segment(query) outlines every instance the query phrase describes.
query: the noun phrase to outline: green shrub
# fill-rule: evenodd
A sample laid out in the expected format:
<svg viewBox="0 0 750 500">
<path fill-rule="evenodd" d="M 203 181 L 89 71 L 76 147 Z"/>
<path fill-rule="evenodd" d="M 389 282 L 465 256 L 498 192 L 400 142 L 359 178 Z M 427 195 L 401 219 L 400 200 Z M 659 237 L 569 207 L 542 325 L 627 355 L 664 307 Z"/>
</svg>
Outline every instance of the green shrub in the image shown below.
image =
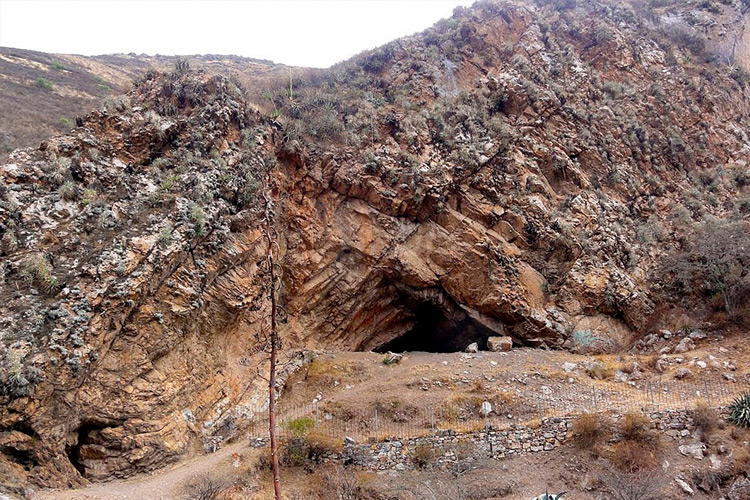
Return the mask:
<svg viewBox="0 0 750 500">
<path fill-rule="evenodd" d="M 188 214 L 190 222 L 191 222 L 193 231 L 196 236 L 205 236 L 205 213 L 202 207 L 196 204 L 192 204 L 190 208 L 189 214 Z"/>
<path fill-rule="evenodd" d="M 297 436 L 303 436 L 307 434 L 314 426 L 314 420 L 310 417 L 301 417 L 287 422 L 285 425 L 287 429 L 292 435 Z"/>
<path fill-rule="evenodd" d="M 6 374 L 5 379 L 7 392 L 14 393 L 24 392 L 24 388 L 28 385 L 28 381 L 23 373 L 22 356 L 20 352 L 14 349 L 10 349 L 7 354 L 5 360 L 5 367 Z"/>
<path fill-rule="evenodd" d="M 261 183 L 256 176 L 253 175 L 252 172 L 246 172 L 242 183 L 238 193 L 238 203 L 243 207 L 251 205 L 256 200 L 258 191 L 261 187 Z"/>
<path fill-rule="evenodd" d="M 27 396 L 32 386 L 43 379 L 41 372 L 34 367 L 28 366 L 23 364 L 24 353 L 17 349 L 9 349 L 3 358 L 0 358 L 0 394 L 4 394 L 13 398 Z"/>
<path fill-rule="evenodd" d="M 88 205 L 94 201 L 96 200 L 97 194 L 96 190 L 89 188 L 84 190 L 81 202 L 84 205 Z"/>
<path fill-rule="evenodd" d="M 158 241 L 159 246 L 167 246 L 171 240 L 173 228 L 169 221 L 161 230 L 159 234 Z"/>
<path fill-rule="evenodd" d="M 53 89 L 54 86 L 53 83 L 46 79 L 42 77 L 38 77 L 35 81 L 34 84 L 37 88 L 48 91 Z"/>
<path fill-rule="evenodd" d="M 178 74 L 184 74 L 190 71 L 190 66 L 188 58 L 178 57 L 175 63 L 175 72 Z"/>
<path fill-rule="evenodd" d="M 750 392 L 747 392 L 734 400 L 729 409 L 730 413 L 728 419 L 730 422 L 739 427 L 750 427 Z"/>
<path fill-rule="evenodd" d="M 52 269 L 46 258 L 40 254 L 35 254 L 28 258 L 25 264 L 22 272 L 25 278 L 39 286 L 47 292 L 54 290 L 58 284 L 57 278 L 52 273 Z"/>
<path fill-rule="evenodd" d="M 50 68 L 56 71 L 64 71 L 67 69 L 65 65 L 58 61 L 54 61 L 50 66 Z"/>
<path fill-rule="evenodd" d="M 306 438 L 302 437 L 293 437 L 285 442 L 281 447 L 280 456 L 280 461 L 284 466 L 298 467 L 304 465 L 308 458 L 310 451 L 309 445 Z"/>
<path fill-rule="evenodd" d="M 382 159 L 377 156 L 373 151 L 368 149 L 364 152 L 363 158 L 365 167 L 365 171 L 370 174 L 375 174 L 380 172 L 383 167 L 383 163 Z"/>
<path fill-rule="evenodd" d="M 158 191 L 153 191 L 155 192 L 150 193 L 147 199 L 147 202 L 149 206 L 154 207 L 158 205 L 162 202 L 162 193 Z"/>
<path fill-rule="evenodd" d="M 177 176 L 172 174 L 172 175 L 167 176 L 162 182 L 160 186 L 161 191 L 169 192 L 174 188 L 177 181 Z"/>
</svg>

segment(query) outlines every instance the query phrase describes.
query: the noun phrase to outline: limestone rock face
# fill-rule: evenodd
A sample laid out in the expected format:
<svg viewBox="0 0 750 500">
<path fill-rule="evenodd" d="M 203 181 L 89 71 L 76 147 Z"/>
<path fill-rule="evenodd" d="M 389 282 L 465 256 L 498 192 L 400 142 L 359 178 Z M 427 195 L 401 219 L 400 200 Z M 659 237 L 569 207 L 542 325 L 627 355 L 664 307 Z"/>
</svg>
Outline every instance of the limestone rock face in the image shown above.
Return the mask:
<svg viewBox="0 0 750 500">
<path fill-rule="evenodd" d="M 274 213 L 273 248 L 278 259 L 280 328 L 289 371 L 305 362 L 304 349 L 460 352 L 468 346 L 520 345 L 597 352 L 626 349 L 651 328 L 662 289 L 658 269 L 696 218 L 742 218 L 737 194 L 746 195 L 748 92 L 727 69 L 666 63 L 672 58 L 625 9 L 602 9 L 590 1 L 569 12 L 484 2 L 474 10 L 457 10 L 455 23 L 445 23 L 326 72 L 308 74 L 291 99 L 284 85 L 271 100 L 284 111 L 267 109 L 228 78 L 201 73 L 150 74 L 139 81 L 123 111 L 92 112 L 71 133 L 48 140 L 42 148 L 16 151 L 0 169 L 0 279 L 0 445 L 11 452 L 0 457 L 23 480 L 50 487 L 132 475 L 216 446 L 239 433 L 267 401 L 257 369 L 266 367 L 268 296 L 267 242 L 261 221 L 266 209 Z"/>
</svg>

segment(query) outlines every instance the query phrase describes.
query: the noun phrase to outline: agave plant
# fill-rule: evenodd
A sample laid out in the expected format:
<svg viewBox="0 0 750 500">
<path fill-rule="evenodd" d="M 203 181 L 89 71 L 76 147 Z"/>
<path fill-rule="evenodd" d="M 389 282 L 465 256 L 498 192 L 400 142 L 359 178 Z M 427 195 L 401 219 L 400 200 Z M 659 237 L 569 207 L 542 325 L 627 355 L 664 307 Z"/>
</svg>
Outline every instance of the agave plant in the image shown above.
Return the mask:
<svg viewBox="0 0 750 500">
<path fill-rule="evenodd" d="M 730 413 L 728 418 L 731 423 L 741 427 L 750 427 L 750 392 L 746 392 L 745 394 L 735 399 L 729 408 Z"/>
<path fill-rule="evenodd" d="M 562 492 L 556 495 L 547 493 L 546 491 L 546 493 L 534 499 L 535 500 L 563 500 L 563 496 L 568 492 Z"/>
</svg>

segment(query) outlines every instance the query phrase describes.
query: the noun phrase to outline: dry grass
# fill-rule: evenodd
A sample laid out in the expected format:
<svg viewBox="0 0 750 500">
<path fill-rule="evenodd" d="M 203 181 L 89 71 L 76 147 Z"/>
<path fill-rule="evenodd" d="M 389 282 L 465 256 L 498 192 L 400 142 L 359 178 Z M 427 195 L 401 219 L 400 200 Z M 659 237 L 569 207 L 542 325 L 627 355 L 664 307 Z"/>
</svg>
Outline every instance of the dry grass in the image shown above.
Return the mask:
<svg viewBox="0 0 750 500">
<path fill-rule="evenodd" d="M 417 469 L 424 469 L 431 465 L 436 456 L 436 452 L 432 445 L 428 443 L 420 443 L 414 447 L 410 454 L 410 458 L 412 462 Z"/>
<path fill-rule="evenodd" d="M 618 423 L 619 430 L 621 435 L 624 440 L 639 443 L 653 443 L 656 438 L 656 434 L 651 429 L 651 422 L 643 413 L 629 412 L 624 415 Z"/>
<path fill-rule="evenodd" d="M 618 422 L 617 429 L 622 440 L 608 447 L 605 454 L 619 471 L 630 474 L 642 469 L 652 469 L 657 466 L 662 449 L 659 435 L 651 429 L 651 422 L 644 414 L 635 412 L 628 412 Z"/>
<path fill-rule="evenodd" d="M 600 361 L 588 369 L 586 371 L 590 378 L 597 380 L 607 380 L 612 378 L 616 370 L 614 362 L 608 361 L 604 362 Z"/>
<path fill-rule="evenodd" d="M 548 379 L 555 381 L 566 381 L 570 378 L 578 379 L 574 373 L 568 373 L 564 371 L 560 370 L 545 370 L 547 371 L 542 373 L 544 373 Z"/>
<path fill-rule="evenodd" d="M 607 450 L 606 456 L 615 466 L 618 470 L 628 473 L 632 473 L 644 469 L 654 469 L 658 464 L 658 460 L 660 452 L 660 448 L 656 445 L 634 441 L 623 441 L 610 446 Z"/>
<path fill-rule="evenodd" d="M 339 465 L 326 465 L 316 469 L 314 473 L 304 469 L 289 469 L 282 472 L 282 488 L 285 499 L 294 500 L 362 500 L 379 497 L 368 494 L 371 490 L 369 485 L 376 482 L 374 474 Z M 273 498 L 273 484 L 270 475 L 262 479 L 258 488 L 250 494 L 230 496 L 226 500 L 267 500 Z"/>
<path fill-rule="evenodd" d="M 469 392 L 474 393 L 480 393 L 484 394 L 489 390 L 485 383 L 483 379 L 478 378 L 473 380 L 470 387 Z"/>
<path fill-rule="evenodd" d="M 445 403 L 435 410 L 435 415 L 439 420 L 449 424 L 467 420 L 476 417 L 480 414 L 481 406 L 485 399 L 479 395 L 455 394 L 448 399 Z"/>
<path fill-rule="evenodd" d="M 334 438 L 319 432 L 313 431 L 306 436 L 310 452 L 313 458 L 322 456 L 328 454 L 332 454 L 341 453 L 343 450 L 343 442 L 339 439 Z"/>
<path fill-rule="evenodd" d="M 608 417 L 597 414 L 590 414 L 586 413 L 574 420 L 572 430 L 573 442 L 578 448 L 585 449 L 595 450 L 610 438 L 612 425 Z"/>
<path fill-rule="evenodd" d="M 184 500 L 217 500 L 222 497 L 223 491 L 227 488 L 227 484 L 223 481 L 208 475 L 202 475 L 192 480 L 185 488 L 184 495 Z"/>
<path fill-rule="evenodd" d="M 427 373 L 431 372 L 433 369 L 433 367 L 427 364 L 419 364 L 412 366 L 409 370 L 410 374 L 423 376 Z"/>
<path fill-rule="evenodd" d="M 418 419 L 421 410 L 416 406 L 405 402 L 399 398 L 394 398 L 386 400 L 376 400 L 373 408 L 370 414 L 372 415 L 376 409 L 379 417 L 386 418 L 393 422 L 400 423 L 412 422 Z"/>
<path fill-rule="evenodd" d="M 337 382 L 342 383 L 342 380 L 349 380 L 356 379 L 365 372 L 365 368 L 362 363 L 354 362 L 335 362 L 331 360 L 314 359 L 311 363 L 308 364 L 303 376 L 305 383 L 313 387 L 324 387 L 333 385 Z"/>
<path fill-rule="evenodd" d="M 660 357 L 657 355 L 640 355 L 635 357 L 636 358 L 640 366 L 648 371 L 652 371 L 652 372 L 656 371 L 656 363 Z"/>
<path fill-rule="evenodd" d="M 596 363 L 586 371 L 590 378 L 597 380 L 607 380 L 612 379 L 617 371 L 621 371 L 625 373 L 630 374 L 635 371 L 636 366 L 641 366 L 635 358 L 627 361 L 618 356 L 610 355 L 598 355 L 594 357 Z"/>
<path fill-rule="evenodd" d="M 613 496 L 613 500 L 662 500 L 664 490 L 668 483 L 658 469 L 645 472 L 625 473 L 614 469 L 606 478 L 606 483 L 609 490 Z"/>
<path fill-rule="evenodd" d="M 515 405 L 519 404 L 520 398 L 518 394 L 512 391 L 505 390 L 501 390 L 496 393 L 492 399 L 492 402 L 497 412 L 497 408 L 509 408 Z"/>
<path fill-rule="evenodd" d="M 750 441 L 750 430 L 741 428 L 735 426 L 731 426 L 729 433 L 731 438 L 735 441 Z"/>
<path fill-rule="evenodd" d="M 692 416 L 694 424 L 701 432 L 703 441 L 708 439 L 713 431 L 716 429 L 720 422 L 719 416 L 717 412 L 704 403 L 699 403 L 692 412 Z"/>
<path fill-rule="evenodd" d="M 728 463 L 728 465 L 731 469 L 732 476 L 736 476 L 744 472 L 747 473 L 750 469 L 750 450 L 748 450 L 746 446 L 740 446 L 738 447 L 734 447 L 732 451 L 732 455 Z"/>
<path fill-rule="evenodd" d="M 336 420 L 344 422 L 350 422 L 355 420 L 359 416 L 359 413 L 349 406 L 339 401 L 324 403 L 321 407 L 322 411 L 331 415 Z"/>
</svg>

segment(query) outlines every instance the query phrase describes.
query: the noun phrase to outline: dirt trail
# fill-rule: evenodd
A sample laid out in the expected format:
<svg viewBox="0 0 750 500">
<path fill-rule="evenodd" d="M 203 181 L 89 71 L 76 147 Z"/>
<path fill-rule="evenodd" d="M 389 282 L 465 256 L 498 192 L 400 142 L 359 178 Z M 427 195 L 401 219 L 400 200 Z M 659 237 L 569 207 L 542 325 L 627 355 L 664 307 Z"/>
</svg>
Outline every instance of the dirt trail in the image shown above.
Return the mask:
<svg viewBox="0 0 750 500">
<path fill-rule="evenodd" d="M 125 480 L 117 480 L 105 483 L 93 484 L 78 490 L 47 490 L 37 493 L 31 500 L 173 500 L 181 497 L 184 486 L 205 474 L 209 474 L 213 477 L 223 477 L 229 475 L 233 471 L 232 458 L 233 453 L 239 453 L 243 461 L 249 460 L 254 453 L 247 445 L 243 439 L 212 454 L 195 457 L 170 467 L 156 471 L 152 474 L 138 476 Z"/>
</svg>

